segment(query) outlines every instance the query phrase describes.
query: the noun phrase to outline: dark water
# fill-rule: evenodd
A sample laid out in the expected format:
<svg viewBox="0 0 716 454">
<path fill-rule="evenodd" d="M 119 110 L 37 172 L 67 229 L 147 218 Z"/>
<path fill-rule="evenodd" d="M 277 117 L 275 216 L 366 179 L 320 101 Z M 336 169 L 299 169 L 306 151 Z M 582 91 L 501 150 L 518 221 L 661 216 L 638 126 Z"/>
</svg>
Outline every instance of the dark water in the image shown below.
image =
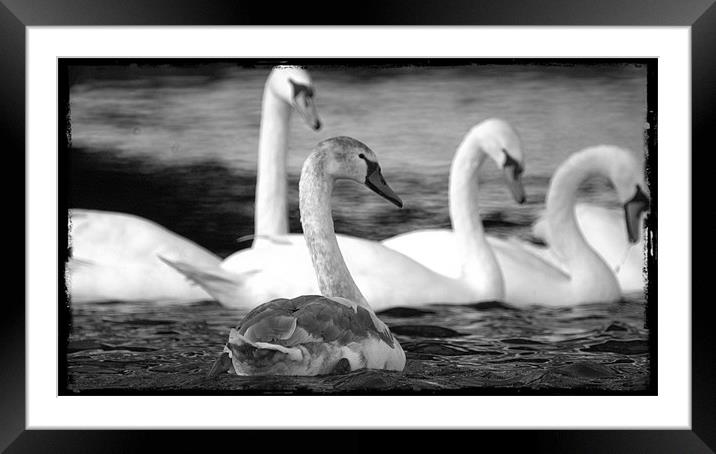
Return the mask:
<svg viewBox="0 0 716 454">
<path fill-rule="evenodd" d="M 149 304 L 98 304 L 73 307 L 67 357 L 69 388 L 74 391 L 131 392 L 338 392 L 349 391 L 502 392 L 644 392 L 649 385 L 650 373 L 644 297 L 636 297 L 618 304 L 600 304 L 570 308 L 530 308 L 518 310 L 504 305 L 430 306 L 424 312 L 394 310 L 379 316 L 393 328 L 409 358 L 404 373 L 365 371 L 346 375 L 311 378 L 240 378 L 228 375 L 209 380 L 203 378 L 242 313 L 208 302 L 187 306 L 156 306 Z M 569 154 L 587 146 L 606 143 L 627 147 L 643 158 L 646 105 L 646 68 L 630 65 L 574 66 L 506 65 L 477 65 L 454 68 L 405 67 L 401 68 L 309 67 L 316 86 L 318 108 L 325 128 L 314 134 L 296 118 L 292 118 L 289 161 L 291 230 L 298 233 L 297 180 L 301 163 L 315 143 L 330 136 L 349 135 L 366 142 L 379 157 L 387 180 L 407 205 L 400 211 L 354 183 L 338 184 L 333 202 L 337 232 L 378 240 L 419 228 L 450 227 L 447 205 L 448 168 L 453 152 L 467 130 L 481 119 L 496 116 L 512 122 L 525 143 L 526 165 L 524 181 L 529 203 L 514 205 L 494 164 L 488 162 L 481 171 L 481 213 L 488 235 L 529 237 L 529 227 L 543 207 L 550 175 Z M 71 103 L 72 142 L 67 179 L 68 206 L 130 212 L 155 221 L 223 256 L 249 245 L 235 240 L 252 232 L 255 173 L 261 91 L 268 70 L 227 65 L 200 65 L 188 68 L 145 66 L 122 68 L 83 68 L 72 72 Z M 598 178 L 585 184 L 579 199 L 605 205 L 616 204 L 612 189 Z"/>
<path fill-rule="evenodd" d="M 73 329 L 68 346 L 69 388 L 74 391 L 130 392 L 148 390 L 155 392 L 258 392 L 404 392 L 411 391 L 434 392 L 462 391 L 474 393 L 489 392 L 615 392 L 645 391 L 649 382 L 648 331 L 643 328 L 643 304 L 634 300 L 617 304 L 584 306 L 571 308 L 533 308 L 521 310 L 495 303 L 458 306 L 435 305 L 419 309 L 395 308 L 379 314 L 398 338 L 409 359 L 404 372 L 360 371 L 345 375 L 314 377 L 242 377 L 226 374 L 210 379 L 205 377 L 227 339 L 229 326 L 237 324 L 245 312 L 224 308 L 210 301 L 190 306 L 155 307 L 144 304 L 111 304 L 82 306 L 73 310 Z"/>
</svg>

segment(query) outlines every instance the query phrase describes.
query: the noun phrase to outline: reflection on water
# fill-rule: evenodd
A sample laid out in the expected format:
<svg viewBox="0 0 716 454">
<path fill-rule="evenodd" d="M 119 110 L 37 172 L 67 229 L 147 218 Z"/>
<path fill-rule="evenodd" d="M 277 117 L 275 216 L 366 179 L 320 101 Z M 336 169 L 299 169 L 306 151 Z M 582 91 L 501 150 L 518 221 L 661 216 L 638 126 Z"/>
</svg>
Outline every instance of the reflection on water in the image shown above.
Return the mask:
<svg viewBox="0 0 716 454">
<path fill-rule="evenodd" d="M 354 67 L 322 66 L 309 68 L 316 86 L 317 105 L 325 128 L 315 134 L 296 117 L 291 120 L 289 164 L 290 231 L 299 232 L 297 181 L 302 162 L 319 139 L 347 134 L 365 142 L 377 153 L 387 180 L 406 204 L 400 211 L 353 182 L 338 183 L 334 200 L 334 215 L 337 232 L 378 240 L 420 228 L 450 227 L 447 201 L 448 171 L 453 152 L 468 129 L 483 118 L 500 117 L 512 123 L 523 138 L 526 157 L 524 180 L 529 202 L 516 206 L 493 163 L 489 162 L 480 171 L 480 211 L 488 234 L 527 237 L 531 223 L 542 209 L 550 177 L 560 162 L 580 148 L 605 143 L 627 147 L 643 158 L 646 105 L 646 68 L 632 65 L 572 66 L 516 65 L 476 65 L 460 67 Z M 110 304 L 74 307 L 68 354 L 71 389 L 298 389 L 320 391 L 391 387 L 428 390 L 506 387 L 592 389 L 629 391 L 646 389 L 649 373 L 643 296 L 622 304 L 558 309 L 534 308 L 519 310 L 504 306 L 434 306 L 426 312 L 394 311 L 381 317 L 393 326 L 409 357 L 405 374 L 364 372 L 328 378 L 252 380 L 226 376 L 208 382 L 202 378 L 241 314 L 209 303 L 185 307 Z M 146 66 L 77 69 L 71 75 L 72 148 L 69 152 L 68 206 L 129 212 L 151 219 L 223 256 L 250 244 L 236 239 L 253 232 L 253 203 L 261 93 L 268 68 L 245 68 L 223 64 L 178 68 Z M 583 186 L 580 199 L 606 205 L 615 204 L 614 194 L 604 180 L 596 179 Z"/>
</svg>

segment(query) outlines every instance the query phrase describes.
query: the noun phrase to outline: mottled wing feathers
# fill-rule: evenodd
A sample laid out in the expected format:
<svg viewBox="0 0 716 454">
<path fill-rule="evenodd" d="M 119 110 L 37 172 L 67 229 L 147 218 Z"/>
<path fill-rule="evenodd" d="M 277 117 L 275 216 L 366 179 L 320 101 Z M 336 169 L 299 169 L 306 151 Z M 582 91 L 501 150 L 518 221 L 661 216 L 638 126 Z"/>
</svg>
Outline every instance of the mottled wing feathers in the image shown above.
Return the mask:
<svg viewBox="0 0 716 454">
<path fill-rule="evenodd" d="M 376 326 L 369 310 L 359 306 L 354 309 L 326 297 L 315 295 L 309 295 L 291 299 L 277 299 L 264 304 L 251 311 L 242 321 L 238 328 L 240 334 L 244 335 L 252 341 L 275 342 L 287 346 L 316 341 L 327 342 L 337 341 L 343 344 L 363 339 L 369 336 L 380 338 L 392 347 L 394 343 L 393 337 L 384 326 Z"/>
<path fill-rule="evenodd" d="M 260 305 L 251 310 L 242 320 L 237 327 L 239 333 L 243 335 L 248 327 L 249 327 L 253 324 L 257 323 L 264 317 L 272 316 L 275 312 L 283 310 L 285 303 L 290 300 L 283 298 L 279 298 Z M 285 310 L 284 312 L 288 314 L 291 311 Z"/>
<path fill-rule="evenodd" d="M 297 319 L 290 315 L 277 315 L 275 316 L 262 318 L 259 322 L 251 325 L 247 328 L 244 335 L 248 339 L 253 342 L 278 342 L 289 339 L 293 336 L 297 323 Z"/>
<path fill-rule="evenodd" d="M 345 343 L 371 336 L 380 338 L 392 347 L 393 339 L 389 331 L 381 330 L 374 322 L 368 309 L 358 306 L 354 309 L 329 298 L 319 297 L 320 299 L 308 301 L 295 312 L 298 318 L 298 326 L 304 329 L 314 337 L 320 337 L 329 342 L 335 340 Z"/>
</svg>

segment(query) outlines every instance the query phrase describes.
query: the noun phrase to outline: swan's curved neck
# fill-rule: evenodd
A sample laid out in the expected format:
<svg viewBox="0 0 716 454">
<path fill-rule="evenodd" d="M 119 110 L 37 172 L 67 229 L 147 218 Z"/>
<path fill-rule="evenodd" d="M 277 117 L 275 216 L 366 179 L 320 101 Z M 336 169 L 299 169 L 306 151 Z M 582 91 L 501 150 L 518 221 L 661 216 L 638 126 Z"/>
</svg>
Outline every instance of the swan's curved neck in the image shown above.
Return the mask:
<svg viewBox="0 0 716 454">
<path fill-rule="evenodd" d="M 556 171 L 551 181 L 546 203 L 546 215 L 548 228 L 550 232 L 551 247 L 562 260 L 569 270 L 573 278 L 579 274 L 580 270 L 584 270 L 591 275 L 590 279 L 595 279 L 594 270 L 599 269 L 611 275 L 611 272 L 604 262 L 586 241 L 578 225 L 575 210 L 577 192 L 580 184 L 590 176 L 599 175 L 608 175 L 607 162 L 603 155 L 596 153 L 583 153 L 574 156 Z"/>
<path fill-rule="evenodd" d="M 478 171 L 486 156 L 479 143 L 474 143 L 468 136 L 460 145 L 457 150 L 451 166 L 449 189 L 449 208 L 452 227 L 461 256 L 462 268 L 462 276 L 465 281 L 479 289 L 482 294 L 489 295 L 496 299 L 501 299 L 504 295 L 503 277 L 493 251 L 485 237 L 479 210 L 478 195 Z"/>
<path fill-rule="evenodd" d="M 302 227 L 304 236 L 311 258 L 321 294 L 328 297 L 342 297 L 367 307 L 367 302 L 352 278 L 339 248 L 334 229 L 331 206 L 331 198 L 334 178 L 327 174 L 325 166 L 325 154 L 318 152 L 309 157 L 303 167 L 299 185 L 299 201 Z"/>
<path fill-rule="evenodd" d="M 263 96 L 258 155 L 258 165 L 255 201 L 254 236 L 261 236 L 283 235 L 289 232 L 288 221 L 287 182 L 286 167 L 290 106 L 272 92 L 267 81 Z"/>
</svg>

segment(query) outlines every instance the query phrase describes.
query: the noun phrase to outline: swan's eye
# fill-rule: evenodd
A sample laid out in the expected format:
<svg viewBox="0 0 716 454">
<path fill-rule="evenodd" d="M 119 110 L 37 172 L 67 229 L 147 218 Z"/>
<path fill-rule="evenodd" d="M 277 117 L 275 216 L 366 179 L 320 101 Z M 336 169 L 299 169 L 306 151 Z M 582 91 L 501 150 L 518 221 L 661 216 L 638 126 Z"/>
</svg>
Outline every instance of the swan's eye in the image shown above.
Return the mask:
<svg viewBox="0 0 716 454">
<path fill-rule="evenodd" d="M 366 163 L 368 169 L 368 173 L 369 175 L 376 171 L 380 172 L 380 166 L 377 162 L 370 160 L 362 153 L 359 153 L 359 158 L 363 159 Z"/>
</svg>

